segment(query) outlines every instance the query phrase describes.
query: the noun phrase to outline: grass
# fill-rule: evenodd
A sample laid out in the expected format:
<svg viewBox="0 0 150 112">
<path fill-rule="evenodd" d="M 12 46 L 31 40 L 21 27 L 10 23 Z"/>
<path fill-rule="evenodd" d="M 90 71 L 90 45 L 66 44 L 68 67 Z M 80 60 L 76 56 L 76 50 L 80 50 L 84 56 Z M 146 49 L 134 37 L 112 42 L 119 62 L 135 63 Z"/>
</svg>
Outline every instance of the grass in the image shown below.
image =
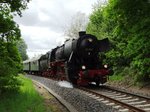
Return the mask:
<svg viewBox="0 0 150 112">
<path fill-rule="evenodd" d="M 109 80 L 112 81 L 121 81 L 125 78 L 121 75 L 113 75 L 109 77 Z"/>
<path fill-rule="evenodd" d="M 18 77 L 20 81 L 21 80 L 23 85 L 21 86 L 19 91 L 12 91 L 6 92 L 0 96 L 0 112 L 45 112 L 44 101 L 44 100 L 38 93 L 34 88 L 31 80 L 30 80 L 26 78 L 22 75 L 21 75 Z"/>
</svg>

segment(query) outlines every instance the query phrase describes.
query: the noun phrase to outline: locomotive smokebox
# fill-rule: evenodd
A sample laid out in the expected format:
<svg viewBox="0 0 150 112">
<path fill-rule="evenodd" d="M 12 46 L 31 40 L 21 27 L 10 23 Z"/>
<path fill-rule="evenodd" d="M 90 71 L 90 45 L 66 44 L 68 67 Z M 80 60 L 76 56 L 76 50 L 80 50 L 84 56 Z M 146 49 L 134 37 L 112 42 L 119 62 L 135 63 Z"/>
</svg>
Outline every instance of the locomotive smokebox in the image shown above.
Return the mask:
<svg viewBox="0 0 150 112">
<path fill-rule="evenodd" d="M 86 31 L 80 31 L 79 33 L 79 37 L 80 37 L 86 34 Z"/>
</svg>

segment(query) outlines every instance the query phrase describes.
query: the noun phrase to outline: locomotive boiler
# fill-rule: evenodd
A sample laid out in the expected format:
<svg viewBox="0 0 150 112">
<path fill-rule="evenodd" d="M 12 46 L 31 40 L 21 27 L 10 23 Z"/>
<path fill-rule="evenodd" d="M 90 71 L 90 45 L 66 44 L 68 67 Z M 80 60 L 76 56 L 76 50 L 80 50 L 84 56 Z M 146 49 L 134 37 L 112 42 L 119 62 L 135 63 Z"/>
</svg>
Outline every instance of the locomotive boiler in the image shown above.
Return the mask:
<svg viewBox="0 0 150 112">
<path fill-rule="evenodd" d="M 55 48 L 48 52 L 39 59 L 39 65 L 42 69 L 41 68 L 39 72 L 41 72 L 43 76 L 51 77 L 57 79 L 64 79 L 68 80 L 74 84 L 81 85 L 87 85 L 91 82 L 95 82 L 97 85 L 105 83 L 107 81 L 108 75 L 110 75 L 112 74 L 112 70 L 106 66 L 102 65 L 102 60 L 99 59 L 99 53 L 100 53 L 109 49 L 109 43 L 108 39 L 98 40 L 97 39 L 94 35 L 89 34 L 85 34 L 87 33 L 83 31 L 81 32 L 79 32 L 79 38 L 75 39 L 70 39 L 65 41 L 63 45 L 60 46 Z"/>
</svg>

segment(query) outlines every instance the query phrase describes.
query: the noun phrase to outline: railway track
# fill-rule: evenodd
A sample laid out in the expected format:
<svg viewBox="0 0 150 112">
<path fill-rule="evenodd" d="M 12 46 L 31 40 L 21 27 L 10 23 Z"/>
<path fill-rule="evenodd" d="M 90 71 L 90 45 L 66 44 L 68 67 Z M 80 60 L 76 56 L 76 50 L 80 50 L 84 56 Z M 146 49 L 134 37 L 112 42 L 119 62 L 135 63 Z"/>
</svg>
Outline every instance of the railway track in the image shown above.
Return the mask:
<svg viewBox="0 0 150 112">
<path fill-rule="evenodd" d="M 78 89 L 79 89 L 84 92 L 91 97 L 95 98 L 100 101 L 106 104 L 107 105 L 111 106 L 116 109 L 120 112 L 150 112 L 150 98 L 138 95 L 137 95 L 130 93 L 117 90 L 112 88 L 106 87 L 104 85 L 104 87 L 100 89 L 100 88 L 95 89 L 79 87 Z"/>
</svg>

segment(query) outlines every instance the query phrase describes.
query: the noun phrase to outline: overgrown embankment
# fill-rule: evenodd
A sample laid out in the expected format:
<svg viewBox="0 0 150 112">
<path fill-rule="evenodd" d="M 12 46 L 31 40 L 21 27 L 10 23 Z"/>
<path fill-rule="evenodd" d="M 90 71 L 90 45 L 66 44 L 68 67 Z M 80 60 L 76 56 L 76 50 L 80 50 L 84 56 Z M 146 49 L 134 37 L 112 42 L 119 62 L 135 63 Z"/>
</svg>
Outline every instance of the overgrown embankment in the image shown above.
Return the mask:
<svg viewBox="0 0 150 112">
<path fill-rule="evenodd" d="M 33 86 L 32 81 L 28 79 L 21 75 L 17 78 L 22 82 L 22 85 L 18 91 L 13 90 L 12 92 L 12 90 L 8 91 L 8 90 L 2 94 L 0 96 L 0 112 L 45 112 L 44 101 L 43 99 L 35 89 Z"/>
</svg>

